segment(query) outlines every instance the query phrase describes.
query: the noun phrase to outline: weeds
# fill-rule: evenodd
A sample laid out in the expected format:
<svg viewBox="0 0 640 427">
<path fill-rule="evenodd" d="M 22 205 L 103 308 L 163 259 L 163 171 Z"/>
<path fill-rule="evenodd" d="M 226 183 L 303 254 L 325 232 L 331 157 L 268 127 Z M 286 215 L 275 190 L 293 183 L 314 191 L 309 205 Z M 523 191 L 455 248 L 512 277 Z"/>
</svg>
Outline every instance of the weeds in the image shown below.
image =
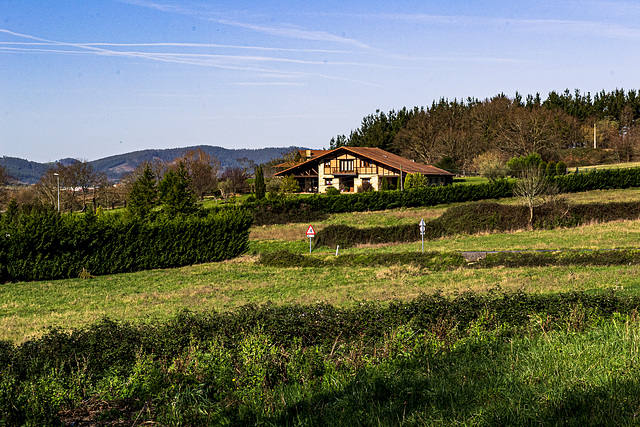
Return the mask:
<svg viewBox="0 0 640 427">
<path fill-rule="evenodd" d="M 56 425 L 90 419 L 137 425 L 156 423 L 164 425 L 304 425 L 367 424 L 396 425 L 400 422 L 454 424 L 549 424 L 561 419 L 573 422 L 630 423 L 640 403 L 639 361 L 640 327 L 637 318 L 638 299 L 610 293 L 591 295 L 577 293 L 541 296 L 496 291 L 486 295 L 465 293 L 451 299 L 436 294 L 385 307 L 368 303 L 347 311 L 326 305 L 284 308 L 248 306 L 231 314 L 186 312 L 166 323 L 143 325 L 124 324 L 108 321 L 68 334 L 52 331 L 40 340 L 1 348 L 0 425 Z"/>
</svg>

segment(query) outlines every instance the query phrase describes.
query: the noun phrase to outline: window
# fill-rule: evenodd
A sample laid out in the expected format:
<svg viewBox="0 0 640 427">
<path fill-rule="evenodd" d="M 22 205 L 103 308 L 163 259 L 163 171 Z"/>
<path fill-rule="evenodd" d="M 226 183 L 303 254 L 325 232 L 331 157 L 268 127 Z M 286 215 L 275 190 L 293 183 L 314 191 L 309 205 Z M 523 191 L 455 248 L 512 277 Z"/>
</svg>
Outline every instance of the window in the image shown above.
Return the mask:
<svg viewBox="0 0 640 427">
<path fill-rule="evenodd" d="M 370 167 L 371 165 L 370 161 L 369 160 L 361 159 L 360 162 L 360 166 L 363 167 Z"/>
<path fill-rule="evenodd" d="M 326 160 L 324 164 L 325 169 L 326 168 L 330 168 L 331 163 L 330 160 Z"/>
<path fill-rule="evenodd" d="M 354 160 L 340 160 L 340 171 L 343 172 L 349 172 L 354 170 Z"/>
<path fill-rule="evenodd" d="M 332 179 L 325 179 L 325 186 L 332 186 Z"/>
</svg>

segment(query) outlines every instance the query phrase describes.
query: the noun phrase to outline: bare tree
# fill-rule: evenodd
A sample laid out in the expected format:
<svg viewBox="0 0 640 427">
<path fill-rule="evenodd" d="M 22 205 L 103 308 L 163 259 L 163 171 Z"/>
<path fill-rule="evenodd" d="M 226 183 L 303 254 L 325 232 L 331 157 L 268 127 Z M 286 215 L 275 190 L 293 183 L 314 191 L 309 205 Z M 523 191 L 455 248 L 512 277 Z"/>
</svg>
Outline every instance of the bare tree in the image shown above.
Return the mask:
<svg viewBox="0 0 640 427">
<path fill-rule="evenodd" d="M 534 209 L 545 201 L 546 198 L 558 195 L 558 188 L 547 176 L 545 171 L 537 165 L 530 165 L 523 169 L 513 189 L 514 196 L 521 197 L 528 208 L 530 213 L 529 220 L 529 227 L 533 228 Z"/>
<path fill-rule="evenodd" d="M 255 170 L 256 166 L 255 162 L 247 157 L 243 157 L 241 158 L 236 159 L 242 169 L 244 174 L 248 176 Z M 299 156 L 299 152 L 296 151 Z"/>
<path fill-rule="evenodd" d="M 217 178 L 220 168 L 220 163 L 215 156 L 211 156 L 199 147 L 198 149 L 189 151 L 180 159 L 186 168 L 190 179 L 190 185 L 197 198 L 201 200 L 204 198 L 204 195 L 209 193 L 215 189 L 217 185 Z"/>
<path fill-rule="evenodd" d="M 229 193 L 244 193 L 248 191 L 249 187 L 246 181 L 248 177 L 243 171 L 241 167 L 233 167 L 231 168 L 227 168 L 221 175 L 221 181 L 229 181 L 229 185 L 228 190 Z"/>
<path fill-rule="evenodd" d="M 0 207 L 1 207 L 7 204 L 8 200 L 4 200 L 6 199 L 7 192 L 5 187 L 13 181 L 13 177 L 12 177 L 4 166 L 0 166 Z"/>
<path fill-rule="evenodd" d="M 473 160 L 472 165 L 479 174 L 487 178 L 491 181 L 495 181 L 506 176 L 507 170 L 505 163 L 506 163 L 504 158 L 498 150 L 491 150 L 477 156 Z"/>
<path fill-rule="evenodd" d="M 417 113 L 407 122 L 406 126 L 397 133 L 394 139 L 393 146 L 404 155 L 419 161 L 429 164 L 433 163 L 439 154 L 436 150 L 436 139 L 440 131 L 439 127 L 431 117 L 428 111 L 422 110 Z"/>
</svg>

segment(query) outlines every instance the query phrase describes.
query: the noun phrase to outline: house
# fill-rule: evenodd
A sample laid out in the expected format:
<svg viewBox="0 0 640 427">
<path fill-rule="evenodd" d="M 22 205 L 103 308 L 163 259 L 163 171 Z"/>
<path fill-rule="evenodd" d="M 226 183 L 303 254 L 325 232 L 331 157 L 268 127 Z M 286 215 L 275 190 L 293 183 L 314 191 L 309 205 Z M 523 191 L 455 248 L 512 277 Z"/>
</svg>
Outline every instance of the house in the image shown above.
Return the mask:
<svg viewBox="0 0 640 427">
<path fill-rule="evenodd" d="M 330 186 L 346 192 L 354 192 L 366 182 L 370 183 L 375 191 L 380 189 L 383 177 L 387 179 L 391 187 L 399 188 L 399 177 L 403 181 L 407 174 L 419 173 L 425 175 L 429 180 L 430 185 L 445 185 L 453 183 L 454 174 L 433 166 L 417 163 L 378 148 L 366 147 L 340 147 L 333 150 L 323 151 L 318 150 L 316 155 L 303 162 L 276 173 L 280 177 L 292 175 L 296 178 L 303 192 L 314 192 L 324 193 Z"/>
</svg>

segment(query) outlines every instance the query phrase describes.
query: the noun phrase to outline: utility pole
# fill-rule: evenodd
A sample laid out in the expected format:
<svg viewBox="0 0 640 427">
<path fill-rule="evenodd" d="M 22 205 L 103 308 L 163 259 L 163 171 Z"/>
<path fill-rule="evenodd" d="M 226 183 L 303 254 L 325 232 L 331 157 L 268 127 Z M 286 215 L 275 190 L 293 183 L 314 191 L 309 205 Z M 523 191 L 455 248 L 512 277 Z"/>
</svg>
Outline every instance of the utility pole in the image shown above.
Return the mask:
<svg viewBox="0 0 640 427">
<path fill-rule="evenodd" d="M 59 173 L 54 173 L 54 177 L 55 175 L 57 178 L 57 205 L 58 213 L 60 213 L 60 178 Z"/>
<path fill-rule="evenodd" d="M 596 123 L 594 123 L 593 141 L 593 146 L 595 150 L 597 148 L 597 144 L 596 129 Z"/>
</svg>

